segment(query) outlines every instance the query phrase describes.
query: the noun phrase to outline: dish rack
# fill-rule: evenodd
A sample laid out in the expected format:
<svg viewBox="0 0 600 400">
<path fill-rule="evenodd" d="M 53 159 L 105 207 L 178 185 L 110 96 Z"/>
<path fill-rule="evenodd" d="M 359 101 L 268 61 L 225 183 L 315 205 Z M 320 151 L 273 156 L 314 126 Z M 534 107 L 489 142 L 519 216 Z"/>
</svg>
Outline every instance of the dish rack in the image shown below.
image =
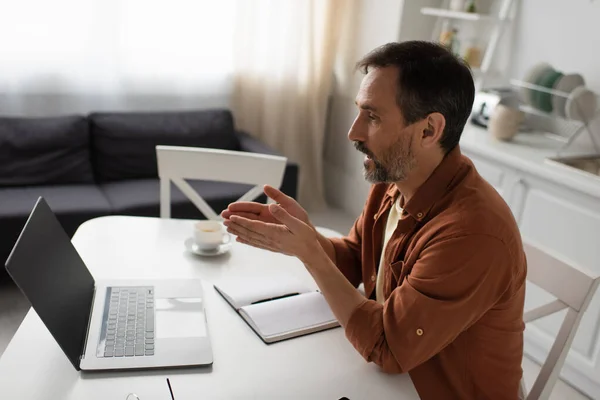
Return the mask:
<svg viewBox="0 0 600 400">
<path fill-rule="evenodd" d="M 557 150 L 557 156 L 563 153 L 575 140 L 578 137 L 586 131 L 593 145 L 596 155 L 600 155 L 600 145 L 598 137 L 594 127 L 594 122 L 600 115 L 600 98 L 596 94 L 596 108 L 589 118 L 582 118 L 582 120 L 574 120 L 549 112 L 543 111 L 523 103 L 519 104 L 519 109 L 527 114 L 539 118 L 532 123 L 542 127 L 546 136 L 565 144 Z M 521 89 L 525 89 L 542 92 L 556 96 L 567 98 L 569 97 L 569 93 L 551 89 L 519 80 L 513 79 L 510 82 L 511 86 Z M 548 126 L 551 126 L 561 133 L 555 133 L 549 132 Z M 578 115 L 585 115 L 581 110 Z M 544 123 L 543 120 L 550 123 Z"/>
</svg>

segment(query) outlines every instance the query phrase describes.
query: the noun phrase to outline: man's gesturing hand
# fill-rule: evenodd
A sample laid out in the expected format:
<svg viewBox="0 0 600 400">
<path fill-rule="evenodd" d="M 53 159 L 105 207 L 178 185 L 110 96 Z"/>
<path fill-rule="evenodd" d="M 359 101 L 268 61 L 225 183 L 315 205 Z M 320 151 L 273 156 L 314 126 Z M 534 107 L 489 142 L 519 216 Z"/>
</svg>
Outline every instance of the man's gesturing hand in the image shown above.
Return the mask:
<svg viewBox="0 0 600 400">
<path fill-rule="evenodd" d="M 252 220 L 256 220 L 268 223 L 280 224 L 280 221 L 271 214 L 268 205 L 255 202 L 237 202 L 229 205 L 227 209 L 220 214 L 225 220 L 229 220 L 231 216 L 240 216 Z M 264 192 L 267 196 L 277 203 L 292 216 L 311 226 L 307 212 L 292 198 L 286 195 L 280 191 L 270 186 L 265 185 Z"/>
<path fill-rule="evenodd" d="M 258 217 L 252 219 L 233 214 L 223 222 L 230 233 L 236 235 L 239 242 L 260 248 L 296 257 L 306 263 L 315 252 L 320 247 L 315 229 L 311 226 L 298 218 L 293 216 L 280 205 L 272 204 L 265 207 L 269 216 L 276 222 L 266 222 Z"/>
</svg>

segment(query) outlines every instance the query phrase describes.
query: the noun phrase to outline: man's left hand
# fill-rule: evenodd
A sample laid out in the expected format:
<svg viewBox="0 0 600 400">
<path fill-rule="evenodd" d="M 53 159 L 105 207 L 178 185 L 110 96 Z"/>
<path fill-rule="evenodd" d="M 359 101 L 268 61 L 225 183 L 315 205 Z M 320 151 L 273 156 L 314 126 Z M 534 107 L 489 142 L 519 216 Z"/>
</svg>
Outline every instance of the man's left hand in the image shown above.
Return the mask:
<svg viewBox="0 0 600 400">
<path fill-rule="evenodd" d="M 268 223 L 257 220 L 252 220 L 242 217 L 234 215 L 224 222 L 228 232 L 237 236 L 237 241 L 255 247 L 296 257 L 306 263 L 310 256 L 315 254 L 315 250 L 320 248 L 316 232 L 314 228 L 294 217 L 277 204 L 270 204 L 269 211 L 281 224 Z"/>
</svg>

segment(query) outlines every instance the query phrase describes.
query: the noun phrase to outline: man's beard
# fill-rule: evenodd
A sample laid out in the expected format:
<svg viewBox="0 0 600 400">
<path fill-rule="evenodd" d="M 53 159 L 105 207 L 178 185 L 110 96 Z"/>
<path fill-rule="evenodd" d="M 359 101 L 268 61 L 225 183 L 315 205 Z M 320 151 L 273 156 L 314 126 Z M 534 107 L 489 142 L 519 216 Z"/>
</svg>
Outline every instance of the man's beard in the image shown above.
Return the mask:
<svg viewBox="0 0 600 400">
<path fill-rule="evenodd" d="M 373 163 L 373 168 L 369 170 L 365 164 L 364 169 L 364 176 L 366 180 L 372 183 L 392 183 L 404 181 L 410 172 L 416 165 L 416 160 L 412 151 L 412 136 L 408 144 L 405 140 L 398 140 L 395 145 L 391 147 L 382 155 L 381 160 L 376 158 L 362 142 L 355 141 L 354 145 L 357 150 L 367 155 Z"/>
</svg>

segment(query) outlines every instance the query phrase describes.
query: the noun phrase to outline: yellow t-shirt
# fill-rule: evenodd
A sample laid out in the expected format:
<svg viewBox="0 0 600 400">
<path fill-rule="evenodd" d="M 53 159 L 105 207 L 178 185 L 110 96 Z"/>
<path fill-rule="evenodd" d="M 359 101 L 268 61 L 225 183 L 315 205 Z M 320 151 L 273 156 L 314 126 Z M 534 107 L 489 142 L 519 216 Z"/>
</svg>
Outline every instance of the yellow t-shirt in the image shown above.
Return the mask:
<svg viewBox="0 0 600 400">
<path fill-rule="evenodd" d="M 403 210 L 400 206 L 400 198 L 399 196 L 390 210 L 384 232 L 384 238 L 377 276 L 376 289 L 376 301 L 382 304 L 385 302 L 383 291 L 384 276 L 383 269 L 383 264 L 384 256 L 387 244 L 397 226 L 398 222 L 402 216 Z"/>
</svg>

